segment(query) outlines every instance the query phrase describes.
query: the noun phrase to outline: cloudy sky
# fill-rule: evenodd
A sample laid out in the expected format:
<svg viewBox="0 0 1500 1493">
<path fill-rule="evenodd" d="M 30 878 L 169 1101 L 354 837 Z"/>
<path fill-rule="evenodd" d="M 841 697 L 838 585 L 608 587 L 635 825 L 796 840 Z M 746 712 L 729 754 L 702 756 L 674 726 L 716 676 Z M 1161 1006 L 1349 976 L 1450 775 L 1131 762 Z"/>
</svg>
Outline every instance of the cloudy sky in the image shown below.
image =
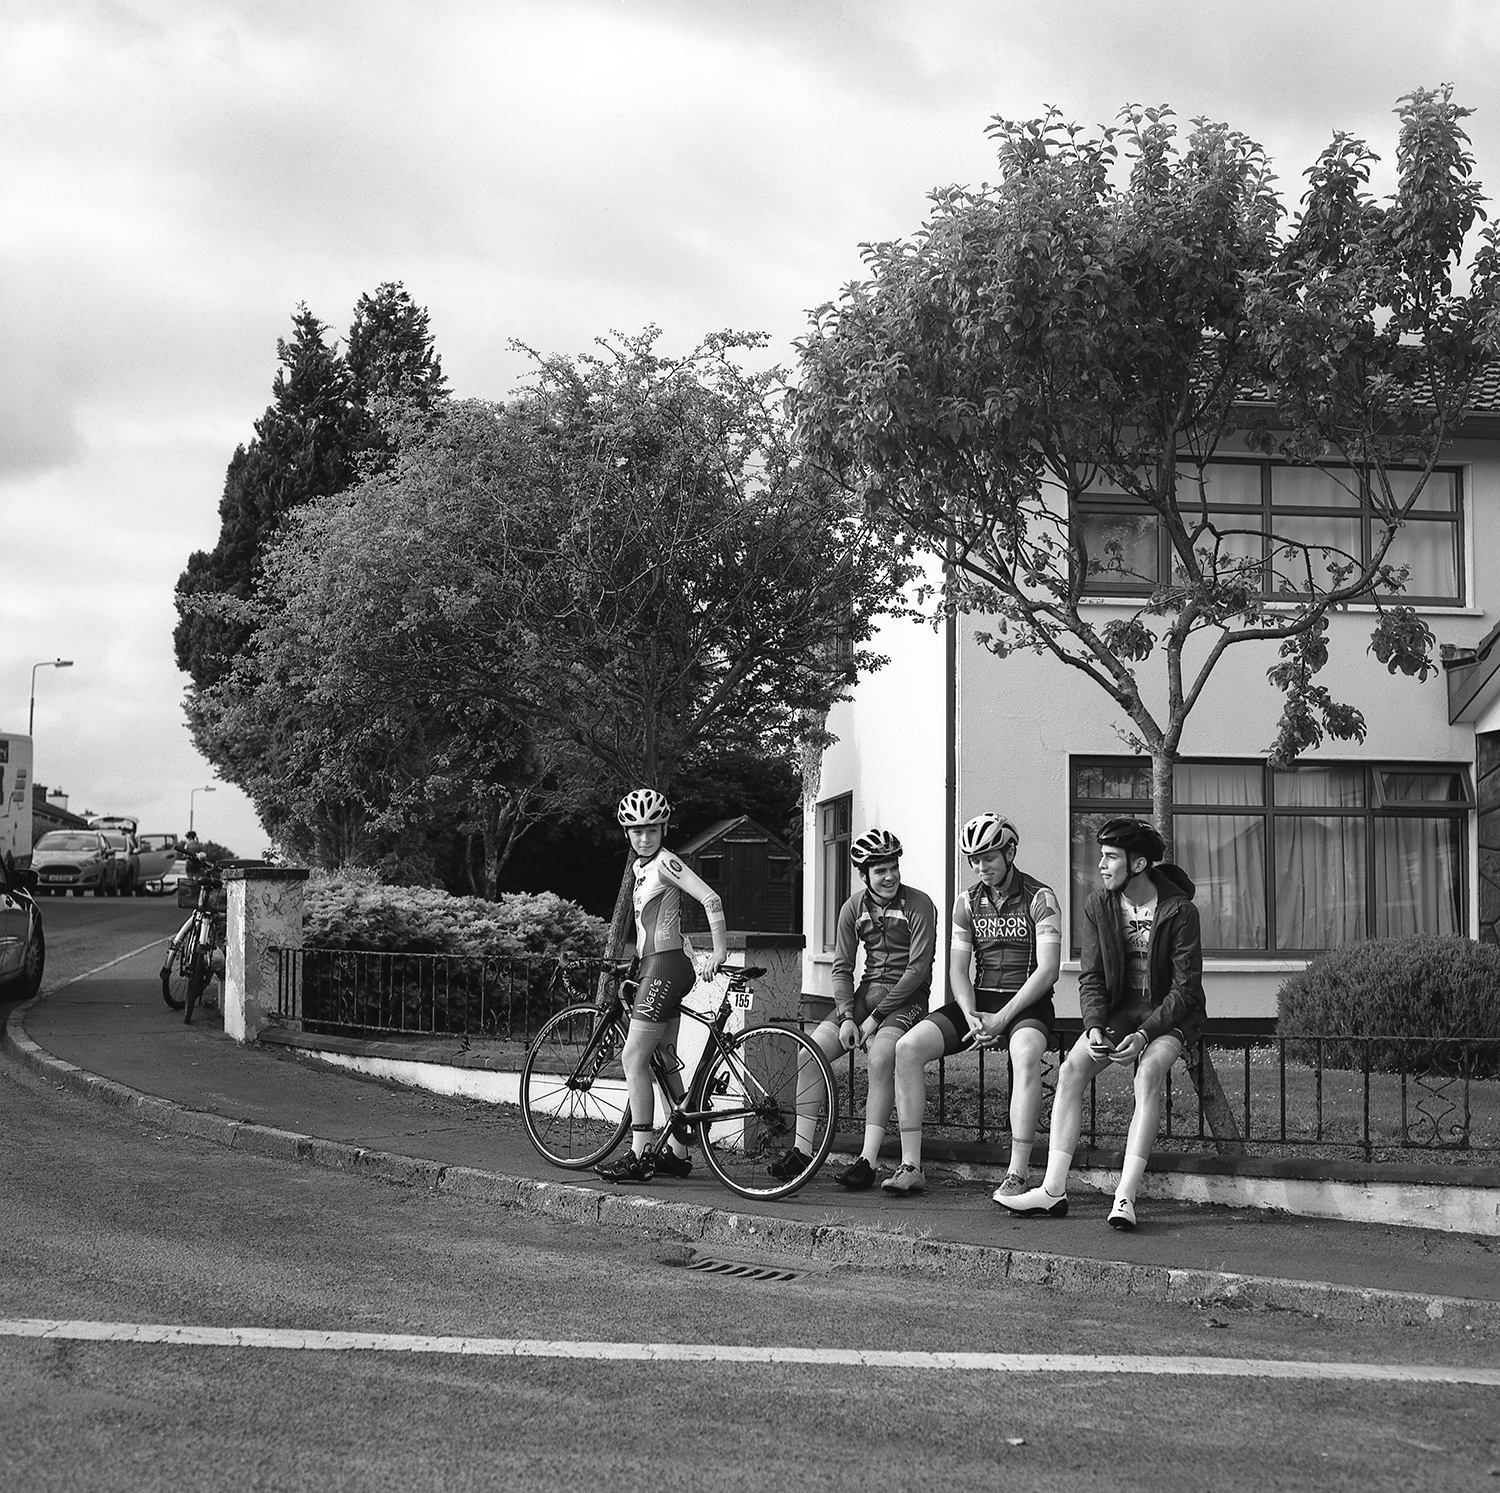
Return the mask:
<svg viewBox="0 0 1500 1493">
<path fill-rule="evenodd" d="M 1394 100 L 1411 87 L 1449 81 L 1468 105 L 1480 176 L 1500 188 L 1500 6 L 1493 1 L 1175 0 L 1049 5 L 942 0 L 243 0 L 0 0 L 0 729 L 25 730 L 32 664 L 63 656 L 75 667 L 37 671 L 36 776 L 69 791 L 73 807 L 141 814 L 145 829 L 186 829 L 190 790 L 212 779 L 185 731 L 171 643 L 173 585 L 190 551 L 215 543 L 224 466 L 269 400 L 276 345 L 299 301 L 342 330 L 360 293 L 397 279 L 426 307 L 455 393 L 502 398 L 521 371 L 508 339 L 573 353 L 607 330 L 659 324 L 673 349 L 719 328 L 766 330 L 784 359 L 808 312 L 859 271 L 858 244 L 912 232 L 931 188 L 993 174 L 984 125 L 993 116 L 1032 117 L 1050 103 L 1088 124 L 1134 100 L 1226 120 L 1265 143 L 1289 192 L 1335 127 L 1363 134 L 1389 158 Z M 196 800 L 199 832 L 255 855 L 266 842 L 245 797 L 223 784 Z"/>
</svg>

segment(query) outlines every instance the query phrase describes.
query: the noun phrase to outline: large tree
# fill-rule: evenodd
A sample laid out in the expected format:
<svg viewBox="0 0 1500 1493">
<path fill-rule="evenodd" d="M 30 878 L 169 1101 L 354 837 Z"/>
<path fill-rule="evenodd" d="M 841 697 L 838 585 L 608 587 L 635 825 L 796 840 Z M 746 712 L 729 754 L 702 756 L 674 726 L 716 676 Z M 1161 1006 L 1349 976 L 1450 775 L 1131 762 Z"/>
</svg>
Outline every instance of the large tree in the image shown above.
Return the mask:
<svg viewBox="0 0 1500 1493">
<path fill-rule="evenodd" d="M 651 330 L 578 359 L 537 358 L 533 381 L 505 407 L 465 401 L 437 413 L 429 430 L 399 451 L 393 465 L 344 495 L 308 506 L 265 560 L 256 646 L 238 673 L 210 694 L 222 723 L 285 679 L 302 697 L 276 706 L 322 714 L 327 690 L 340 720 L 347 701 L 380 700 L 424 723 L 439 719 L 525 747 L 517 758 L 542 769 L 542 787 L 561 785 L 579 761 L 613 793 L 641 783 L 674 790 L 694 762 L 740 749 L 789 755 L 798 735 L 818 734 L 826 711 L 859 671 L 883 662 L 867 647 L 877 617 L 910 573 L 891 547 L 810 478 L 796 458 L 777 373 L 745 371 L 762 339 L 715 336 L 682 360 L 660 356 Z"/>
<path fill-rule="evenodd" d="M 1243 134 L 1200 120 L 1180 143 L 1169 110 L 1126 110 L 1121 129 L 1087 134 L 1052 114 L 1030 122 L 995 121 L 1000 173 L 994 185 L 935 193 L 931 217 L 910 240 L 869 247 L 866 277 L 817 313 L 801 349 L 800 428 L 811 458 L 863 496 L 895 533 L 946 562 L 940 606 L 991 618 L 982 636 L 997 655 L 1035 650 L 1099 687 L 1125 718 L 1129 738 L 1152 761 L 1155 820 L 1171 846 L 1173 775 L 1187 721 L 1225 652 L 1248 645 L 1278 652 L 1268 676 L 1285 694 L 1273 755 L 1286 762 L 1324 737 L 1363 738 L 1363 716 L 1322 684 L 1330 614 L 1354 601 L 1375 604 L 1372 647 L 1389 668 L 1426 677 L 1432 636 L 1400 595 L 1408 573 L 1393 548 L 1500 341 L 1500 275 L 1493 231 L 1483 231 L 1463 289 L 1454 289 L 1480 200 L 1459 108 L 1446 91 L 1416 91 L 1400 101 L 1396 193 L 1377 204 L 1366 190 L 1373 156 L 1363 142 L 1339 134 L 1314 166 L 1290 231 L 1264 152 Z M 1211 458 L 1236 434 L 1257 450 L 1322 469 L 1369 518 L 1370 543 L 1348 545 L 1215 509 Z M 1126 541 L 1091 518 L 1084 497 L 1107 490 L 1167 560 L 1149 576 Z M 1084 604 L 1103 585 L 1117 606 Z"/>
<path fill-rule="evenodd" d="M 345 490 L 361 473 L 389 462 L 396 438 L 390 432 L 425 420 L 447 391 L 426 313 L 396 281 L 359 298 L 344 352 L 328 336 L 329 329 L 304 304 L 294 313 L 292 339 L 278 339 L 272 403 L 255 423 L 253 440 L 237 448 L 228 467 L 220 506 L 221 532 L 213 550 L 193 552 L 177 585 L 178 622 L 174 635 L 177 661 L 198 690 L 220 680 L 250 638 L 245 617 L 219 602 L 252 597 L 263 551 L 289 512 L 310 501 Z M 217 761 L 221 743 L 199 740 L 211 760 Z"/>
</svg>

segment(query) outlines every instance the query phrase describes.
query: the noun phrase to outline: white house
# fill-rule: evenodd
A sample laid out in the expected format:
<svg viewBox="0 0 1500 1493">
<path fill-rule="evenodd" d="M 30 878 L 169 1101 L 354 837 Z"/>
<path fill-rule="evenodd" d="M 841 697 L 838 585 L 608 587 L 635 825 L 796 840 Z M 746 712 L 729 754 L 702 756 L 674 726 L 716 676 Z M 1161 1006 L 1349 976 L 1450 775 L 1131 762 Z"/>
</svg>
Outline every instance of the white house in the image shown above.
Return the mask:
<svg viewBox="0 0 1500 1493">
<path fill-rule="evenodd" d="M 1282 774 L 1265 766 L 1282 698 L 1266 679 L 1275 646 L 1241 645 L 1228 651 L 1188 721 L 1176 784 L 1176 856 L 1198 883 L 1210 1017 L 1273 1019 L 1279 983 L 1319 950 L 1364 938 L 1427 930 L 1495 939 L 1500 891 L 1500 399 L 1445 454 L 1393 558 L 1412 567 L 1407 593 L 1443 649 L 1444 671 L 1424 682 L 1388 672 L 1367 650 L 1373 607 L 1333 616 L 1327 682 L 1336 698 L 1361 708 L 1369 728 L 1364 743 L 1331 742 Z M 1149 760 L 1132 756 L 1124 741 L 1131 724 L 1091 681 L 1049 659 L 1026 653 L 999 660 L 973 639 L 986 620 L 973 616 L 940 633 L 906 620 L 887 624 L 877 642 L 892 662 L 860 683 L 827 722 L 837 741 L 808 776 L 805 810 L 804 990 L 829 995 L 834 917 L 848 882 L 848 839 L 876 826 L 896 832 L 906 848 L 902 874 L 946 908 L 969 877 L 956 851 L 957 826 L 985 808 L 1009 815 L 1022 835 L 1019 864 L 1058 889 L 1070 931 L 1058 993 L 1059 1015 L 1077 1015 L 1078 928 L 1083 898 L 1095 883 L 1094 829 L 1104 816 L 1150 813 Z M 1212 501 L 1240 511 L 1235 526 L 1260 525 L 1358 553 L 1370 529 L 1358 498 L 1312 469 L 1285 466 L 1239 448 L 1223 450 L 1211 471 Z M 1121 541 L 1130 567 L 1148 576 L 1159 562 L 1154 520 L 1103 493 L 1088 505 L 1091 527 Z M 1164 683 L 1150 660 L 1137 670 L 1143 683 Z M 1101 620 L 1120 604 L 1100 593 Z"/>
</svg>

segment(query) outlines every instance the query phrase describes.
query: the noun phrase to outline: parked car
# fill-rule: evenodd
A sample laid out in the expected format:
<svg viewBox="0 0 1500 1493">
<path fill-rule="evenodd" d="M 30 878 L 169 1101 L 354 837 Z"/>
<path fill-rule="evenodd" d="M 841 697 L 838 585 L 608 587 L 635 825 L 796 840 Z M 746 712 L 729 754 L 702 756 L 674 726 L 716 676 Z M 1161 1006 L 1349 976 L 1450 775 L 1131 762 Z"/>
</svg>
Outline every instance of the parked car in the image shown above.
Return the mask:
<svg viewBox="0 0 1500 1493">
<path fill-rule="evenodd" d="M 45 959 L 45 946 L 41 916 L 33 895 L 37 885 L 36 872 L 10 867 L 0 858 L 0 995 L 30 999 L 40 989 Z"/>
<path fill-rule="evenodd" d="M 108 895 L 134 896 L 139 880 L 139 858 L 134 833 L 123 829 L 105 829 L 100 831 L 113 852 L 113 867 L 110 885 L 106 888 Z"/>
<path fill-rule="evenodd" d="M 82 896 L 88 890 L 101 897 L 115 881 L 113 862 L 114 852 L 100 831 L 89 829 L 68 829 L 48 832 L 38 841 L 32 852 L 32 869 L 38 873 L 38 891 L 44 894 L 52 892 Z"/>
<path fill-rule="evenodd" d="M 160 881 L 170 870 L 178 855 L 176 835 L 169 833 L 150 833 L 137 836 L 139 863 L 137 891 L 149 895 L 161 895 L 165 890 Z"/>
<path fill-rule="evenodd" d="M 172 862 L 169 868 L 159 876 L 145 883 L 145 889 L 148 895 L 158 896 L 165 895 L 175 895 L 179 884 L 188 874 L 187 861 L 178 855 Z"/>
</svg>

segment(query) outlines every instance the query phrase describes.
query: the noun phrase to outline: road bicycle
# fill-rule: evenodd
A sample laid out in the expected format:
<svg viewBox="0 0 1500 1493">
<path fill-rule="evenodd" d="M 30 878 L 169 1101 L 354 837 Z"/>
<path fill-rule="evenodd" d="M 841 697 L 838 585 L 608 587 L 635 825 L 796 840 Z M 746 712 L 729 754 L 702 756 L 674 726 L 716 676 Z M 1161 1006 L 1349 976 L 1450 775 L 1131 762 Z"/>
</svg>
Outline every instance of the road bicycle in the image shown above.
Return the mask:
<svg viewBox="0 0 1500 1493">
<path fill-rule="evenodd" d="M 729 1190 L 750 1199 L 776 1199 L 794 1194 L 814 1176 L 830 1150 L 837 1127 L 837 1085 L 822 1051 L 795 1026 L 776 1021 L 729 1030 L 731 1017 L 739 1013 L 748 1021 L 753 1010 L 753 981 L 766 973 L 758 968 L 725 968 L 726 985 L 716 1010 L 707 1016 L 684 1005 L 682 1014 L 704 1027 L 704 1048 L 680 1099 L 670 1098 L 683 1064 L 657 1050 L 650 1061 L 658 1092 L 658 1113 L 666 1115 L 647 1152 L 660 1157 L 674 1132 L 685 1141 L 693 1131 L 707 1167 Z M 629 1026 L 635 983 L 621 978 L 624 966 L 608 981 L 612 987 L 602 1002 L 573 1003 L 549 1018 L 529 1047 L 519 1080 L 522 1114 L 530 1140 L 546 1159 L 561 1167 L 581 1171 L 605 1159 L 630 1132 L 631 1116 L 621 1056 Z M 799 1171 L 773 1176 L 769 1168 L 794 1149 L 806 1158 Z M 797 1145 L 798 1119 L 809 1140 Z"/>
<path fill-rule="evenodd" d="M 184 1022 L 188 1024 L 212 977 L 223 973 L 226 898 L 220 869 L 210 867 L 197 872 L 190 880 L 178 884 L 179 905 L 191 907 L 191 913 L 171 941 L 160 974 L 163 999 L 170 1009 L 185 1011 Z"/>
</svg>

